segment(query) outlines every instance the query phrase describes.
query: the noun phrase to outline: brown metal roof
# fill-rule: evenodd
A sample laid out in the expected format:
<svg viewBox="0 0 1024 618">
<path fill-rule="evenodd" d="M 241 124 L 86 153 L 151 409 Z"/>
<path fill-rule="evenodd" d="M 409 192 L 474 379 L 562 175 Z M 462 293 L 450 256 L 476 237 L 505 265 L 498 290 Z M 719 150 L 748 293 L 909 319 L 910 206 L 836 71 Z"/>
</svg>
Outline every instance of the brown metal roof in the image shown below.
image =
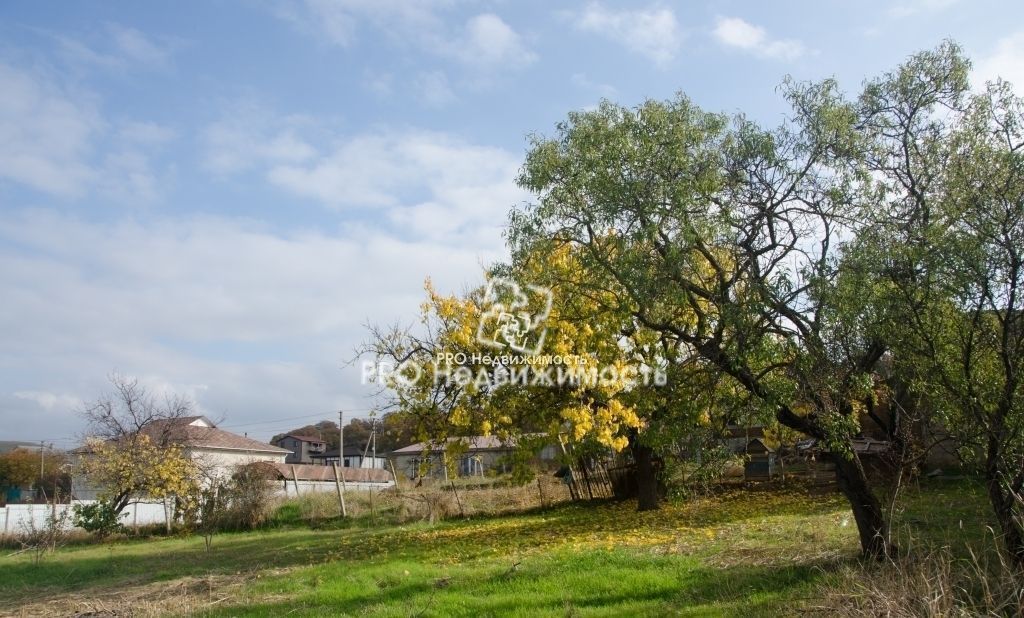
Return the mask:
<svg viewBox="0 0 1024 618">
<path fill-rule="evenodd" d="M 210 426 L 206 426 L 191 424 L 200 420 L 206 423 L 211 423 L 206 417 L 194 416 L 175 419 L 154 421 L 142 429 L 141 433 L 149 437 L 152 442 L 159 445 L 177 444 L 187 448 L 204 448 L 275 454 L 291 454 L 289 450 L 281 448 Z M 89 449 L 85 446 L 74 450 L 73 453 L 86 453 Z"/>
<path fill-rule="evenodd" d="M 305 442 L 323 443 L 327 442 L 325 440 L 320 438 L 306 435 L 292 434 L 288 434 L 282 438 L 282 440 L 289 437 L 297 440 Z"/>
</svg>

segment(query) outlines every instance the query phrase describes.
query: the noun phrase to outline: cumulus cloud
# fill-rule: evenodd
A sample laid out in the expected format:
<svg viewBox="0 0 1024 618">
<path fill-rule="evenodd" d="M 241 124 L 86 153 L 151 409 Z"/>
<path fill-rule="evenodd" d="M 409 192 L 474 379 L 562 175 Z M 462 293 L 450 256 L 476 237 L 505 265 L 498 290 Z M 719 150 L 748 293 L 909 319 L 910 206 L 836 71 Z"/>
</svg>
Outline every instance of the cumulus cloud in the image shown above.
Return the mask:
<svg viewBox="0 0 1024 618">
<path fill-rule="evenodd" d="M 29 186 L 39 191 L 65 197 L 81 195 L 95 178 L 96 172 L 87 163 L 97 137 L 105 128 L 91 98 L 79 92 L 75 94 L 46 76 L 0 63 L 0 91 L 5 93 L 0 99 L 0 176 Z"/>
<path fill-rule="evenodd" d="M 67 62 L 77 66 L 108 70 L 123 71 L 134 68 L 143 69 L 159 69 L 170 65 L 174 53 L 184 44 L 182 40 L 171 37 L 149 35 L 137 29 L 114 23 L 107 23 L 101 33 L 90 37 L 80 37 L 67 34 L 46 33 L 57 42 L 59 55 Z"/>
<path fill-rule="evenodd" d="M 427 105 L 433 107 L 442 107 L 458 99 L 449 85 L 448 79 L 443 71 L 426 71 L 418 74 L 415 79 L 413 84 L 420 100 Z"/>
<path fill-rule="evenodd" d="M 574 16 L 573 21 L 577 29 L 602 35 L 623 45 L 628 49 L 644 56 L 659 65 L 668 64 L 678 52 L 684 36 L 673 11 L 665 7 L 654 7 L 636 10 L 618 10 L 607 8 L 597 3 L 591 3 L 581 12 Z"/>
<path fill-rule="evenodd" d="M 1019 91 L 1024 90 L 1024 31 L 1019 31 L 996 41 L 994 48 L 989 54 L 980 57 L 976 63 L 972 78 L 975 86 L 980 88 L 983 83 L 1001 78 L 1012 83 Z"/>
<path fill-rule="evenodd" d="M 483 69 L 500 68 L 517 69 L 533 63 L 538 56 L 526 47 L 521 36 L 497 15 L 488 13 L 475 16 L 468 20 L 461 36 L 453 42 L 438 46 L 441 53 L 455 58 L 466 65 Z"/>
<path fill-rule="evenodd" d="M 941 11 L 959 2 L 959 0 L 910 0 L 903 2 L 897 3 L 887 10 L 889 15 L 896 18 L 902 18 L 922 14 L 933 13 Z"/>
<path fill-rule="evenodd" d="M 61 198 L 78 198 L 93 194 L 128 203 L 147 202 L 157 199 L 161 175 L 154 167 L 153 159 L 159 152 L 160 146 L 174 138 L 174 131 L 159 124 L 108 120 L 101 114 L 96 97 L 87 91 L 66 86 L 58 76 L 14 67 L 0 62 L 0 91 L 6 93 L 0 99 L 0 178 Z"/>
<path fill-rule="evenodd" d="M 288 194 L 312 200 L 334 210 L 373 212 L 400 234 L 424 238 L 440 238 L 450 234 L 449 241 L 482 247 L 501 244 L 500 232 L 509 207 L 527 197 L 514 183 L 522 159 L 504 149 L 473 143 L 447 133 L 414 129 L 383 128 L 355 133 L 341 132 L 328 123 L 302 117 L 276 118 L 269 112 L 235 112 L 204 130 L 204 163 L 209 171 L 222 175 L 254 173 Z M 441 89 L 423 96 L 441 97 L 436 103 L 448 102 L 450 94 L 444 88 L 446 81 L 435 75 L 426 75 L 419 87 Z"/>
<path fill-rule="evenodd" d="M 82 403 L 81 399 L 75 396 L 63 394 L 58 394 L 42 391 L 18 391 L 13 394 L 15 398 L 34 402 L 43 409 L 49 411 L 56 409 L 66 411 L 73 411 L 81 407 Z"/>
<path fill-rule="evenodd" d="M 25 419 L 15 437 L 72 435 L 81 427 L 73 412 L 78 401 L 90 401 L 106 389 L 105 375 L 113 370 L 142 378 L 150 387 L 189 394 L 199 402 L 203 413 L 237 422 L 368 407 L 357 369 L 343 367 L 363 337 L 367 320 L 386 324 L 408 319 L 422 299 L 422 282 L 429 274 L 441 289 L 456 291 L 481 279 L 480 265 L 501 257 L 499 244 L 486 251 L 435 240 L 403 240 L 375 229 L 345 228 L 332 233 L 313 231 L 278 232 L 250 220 L 216 217 L 141 220 L 127 217 L 111 224 L 93 223 L 51 211 L 22 211 L 0 220 L 0 287 L 6 291 L 0 326 L 5 334 L 2 360 L 7 368 L 0 376 L 0 404 L 10 418 Z"/>
<path fill-rule="evenodd" d="M 218 174 L 231 174 L 250 170 L 266 164 L 289 163 L 300 163 L 313 157 L 316 152 L 307 135 L 323 127 L 317 126 L 313 119 L 300 115 L 280 116 L 252 101 L 241 101 L 227 105 L 222 117 L 201 130 L 201 141 L 203 152 L 201 163 L 206 170 Z"/>
<path fill-rule="evenodd" d="M 776 59 L 792 60 L 803 56 L 807 50 L 801 42 L 791 39 L 771 39 L 764 28 L 752 24 L 740 18 L 732 17 L 718 17 L 713 33 L 714 37 L 722 44 L 744 50 L 759 56 Z"/>
<path fill-rule="evenodd" d="M 495 13 L 482 13 L 469 18 L 460 28 L 449 25 L 438 13 L 451 5 L 447 2 L 423 0 L 412 2 L 401 0 L 307 0 L 301 5 L 286 3 L 278 5 L 277 14 L 302 30 L 312 32 L 330 44 L 346 48 L 351 47 L 367 34 L 359 31 L 368 29 L 381 34 L 396 47 L 410 46 L 417 51 L 456 61 L 468 68 L 476 70 L 519 69 L 533 63 L 537 57 L 526 45 L 521 35 Z"/>
</svg>

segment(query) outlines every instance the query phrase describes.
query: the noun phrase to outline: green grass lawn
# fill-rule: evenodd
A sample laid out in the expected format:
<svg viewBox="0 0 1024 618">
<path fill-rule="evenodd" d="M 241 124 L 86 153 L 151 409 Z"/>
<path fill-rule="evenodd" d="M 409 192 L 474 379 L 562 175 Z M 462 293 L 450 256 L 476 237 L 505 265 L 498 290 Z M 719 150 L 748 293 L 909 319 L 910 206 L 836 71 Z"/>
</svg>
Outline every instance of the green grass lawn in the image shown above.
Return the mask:
<svg viewBox="0 0 1024 618">
<path fill-rule="evenodd" d="M 89 612 L 123 615 L 128 610 L 145 614 L 256 615 L 486 616 L 789 615 L 798 607 L 813 607 L 820 582 L 835 568 L 856 558 L 856 529 L 844 500 L 836 495 L 810 496 L 800 491 L 733 491 L 667 507 L 657 512 L 637 513 L 631 503 L 573 504 L 525 514 L 463 521 L 367 528 L 360 522 L 330 526 L 217 535 L 208 554 L 201 538 L 143 540 L 69 547 L 35 565 L 25 555 L 0 557 L 0 612 L 47 615 Z M 908 492 L 896 518 L 916 535 L 931 538 L 982 538 L 986 521 L 985 500 L 973 484 L 947 482 Z"/>
</svg>

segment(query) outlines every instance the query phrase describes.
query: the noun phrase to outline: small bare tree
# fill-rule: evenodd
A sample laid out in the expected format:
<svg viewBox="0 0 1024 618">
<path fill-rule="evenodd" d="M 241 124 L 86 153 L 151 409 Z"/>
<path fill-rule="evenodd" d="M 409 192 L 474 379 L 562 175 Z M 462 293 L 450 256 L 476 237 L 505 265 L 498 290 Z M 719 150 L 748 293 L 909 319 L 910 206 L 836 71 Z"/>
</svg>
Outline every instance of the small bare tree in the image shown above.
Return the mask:
<svg viewBox="0 0 1024 618">
<path fill-rule="evenodd" d="M 154 395 L 144 386 L 139 384 L 137 379 L 114 373 L 108 378 L 114 388 L 80 412 L 88 425 L 89 437 L 115 441 L 131 441 L 142 435 L 147 435 L 152 442 L 159 446 L 166 446 L 175 440 L 175 421 L 195 415 L 195 404 L 188 398 L 179 394 L 169 393 L 159 398 Z"/>
<path fill-rule="evenodd" d="M 110 505 L 114 513 L 121 513 L 131 501 L 141 495 L 188 502 L 196 497 L 202 469 L 183 451 L 182 443 L 186 437 L 184 421 L 195 413 L 194 403 L 186 397 L 176 394 L 167 394 L 160 398 L 151 393 L 134 378 L 113 374 L 110 378 L 114 391 L 102 396 L 80 413 L 89 424 L 85 455 L 82 460 L 82 470 L 90 480 L 101 488 L 101 500 Z"/>
<path fill-rule="evenodd" d="M 54 499 L 41 525 L 36 523 L 34 518 L 30 512 L 28 519 L 21 523 L 21 529 L 18 539 L 22 551 L 31 554 L 34 563 L 38 564 L 43 557 L 66 544 L 69 533 L 71 521 L 71 515 L 69 510 L 58 506 L 59 496 L 54 495 Z"/>
</svg>

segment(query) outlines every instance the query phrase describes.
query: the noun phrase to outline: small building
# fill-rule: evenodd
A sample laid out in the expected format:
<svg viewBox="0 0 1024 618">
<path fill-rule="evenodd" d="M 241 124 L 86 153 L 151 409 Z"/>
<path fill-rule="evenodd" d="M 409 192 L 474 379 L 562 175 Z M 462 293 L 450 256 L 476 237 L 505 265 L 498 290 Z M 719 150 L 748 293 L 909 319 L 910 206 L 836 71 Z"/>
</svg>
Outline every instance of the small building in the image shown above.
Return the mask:
<svg viewBox="0 0 1024 618">
<path fill-rule="evenodd" d="M 308 464 L 313 463 L 313 456 L 320 455 L 327 451 L 327 444 L 322 438 L 312 436 L 293 434 L 288 434 L 274 442 L 274 445 L 291 452 L 286 456 L 285 463 L 297 463 Z"/>
<path fill-rule="evenodd" d="M 337 448 L 328 450 L 321 453 L 311 455 L 312 464 L 329 466 L 333 464 L 349 468 L 378 469 L 388 469 L 388 458 L 382 455 L 375 456 L 365 448 L 350 445 L 345 447 L 343 457 Z"/>
<path fill-rule="evenodd" d="M 175 444 L 181 447 L 184 454 L 197 463 L 204 477 L 208 479 L 231 477 L 237 466 L 260 462 L 284 463 L 289 451 L 243 436 L 219 429 L 203 415 L 156 421 L 146 426 L 142 433 L 148 436 L 154 444 L 163 445 Z M 72 474 L 72 496 L 78 500 L 95 500 L 101 489 L 93 485 L 85 478 L 78 474 Z M 75 464 L 72 470 L 77 470 L 81 459 L 90 455 L 89 447 L 84 446 L 71 451 Z"/>
<path fill-rule="evenodd" d="M 0 454 L 5 454 L 19 449 L 32 450 L 38 451 L 43 447 L 39 442 L 15 441 L 0 440 Z"/>
<path fill-rule="evenodd" d="M 748 441 L 745 447 L 746 459 L 744 466 L 744 479 L 757 481 L 770 480 L 775 476 L 776 456 L 775 450 L 769 446 L 760 437 Z"/>
<path fill-rule="evenodd" d="M 725 429 L 722 439 L 724 444 L 732 454 L 744 454 L 748 445 L 751 440 L 758 439 L 762 440 L 766 437 L 762 426 L 751 426 L 729 425 Z"/>
<path fill-rule="evenodd" d="M 349 468 L 319 465 L 260 462 L 252 465 L 258 466 L 267 472 L 267 476 L 281 494 L 288 496 L 295 496 L 309 493 L 336 492 L 340 486 L 348 490 L 384 489 L 395 486 L 395 480 L 388 470 Z"/>
<path fill-rule="evenodd" d="M 396 474 L 405 476 L 411 479 L 423 477 L 438 478 L 447 478 L 451 467 L 457 476 L 463 477 L 480 476 L 490 473 L 508 472 L 509 466 L 509 457 L 517 447 L 515 441 L 503 442 L 496 436 L 449 437 L 445 443 L 417 443 L 392 451 L 390 457 L 395 467 Z M 454 466 L 446 466 L 445 449 L 454 443 L 461 443 L 462 451 Z M 554 445 L 546 445 L 538 452 L 538 459 L 545 462 L 554 461 L 559 454 Z"/>
</svg>

